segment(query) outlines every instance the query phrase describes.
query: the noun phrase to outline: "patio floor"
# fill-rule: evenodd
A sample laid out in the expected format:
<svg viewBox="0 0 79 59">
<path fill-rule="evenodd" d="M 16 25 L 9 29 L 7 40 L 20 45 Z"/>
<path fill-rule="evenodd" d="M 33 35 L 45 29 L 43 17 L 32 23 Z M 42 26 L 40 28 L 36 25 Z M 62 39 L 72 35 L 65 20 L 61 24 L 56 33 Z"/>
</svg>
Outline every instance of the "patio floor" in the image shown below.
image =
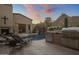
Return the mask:
<svg viewBox="0 0 79 59">
<path fill-rule="evenodd" d="M 1 44 L 0 48 L 0 54 L 2 55 L 6 54 L 4 55 L 78 55 L 79 53 L 79 51 L 74 50 L 61 46 L 53 44 L 47 43 L 46 43 L 44 39 L 42 40 L 35 40 L 37 41 L 34 40 L 31 45 L 26 46 L 22 48 L 16 49 L 18 48 L 11 48 L 6 46 L 2 46 Z"/>
</svg>

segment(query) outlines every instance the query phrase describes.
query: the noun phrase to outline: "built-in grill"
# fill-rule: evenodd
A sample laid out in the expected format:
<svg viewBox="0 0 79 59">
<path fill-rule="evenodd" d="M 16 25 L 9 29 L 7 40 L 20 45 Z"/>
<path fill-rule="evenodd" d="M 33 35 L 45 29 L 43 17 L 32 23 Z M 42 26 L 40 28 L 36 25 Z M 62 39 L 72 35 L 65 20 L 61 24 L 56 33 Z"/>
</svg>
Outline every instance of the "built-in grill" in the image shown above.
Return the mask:
<svg viewBox="0 0 79 59">
<path fill-rule="evenodd" d="M 62 41 L 61 39 L 62 45 L 64 45 L 71 48 L 79 49 L 79 27 L 70 27 L 68 28 L 63 28 L 62 31 Z"/>
</svg>

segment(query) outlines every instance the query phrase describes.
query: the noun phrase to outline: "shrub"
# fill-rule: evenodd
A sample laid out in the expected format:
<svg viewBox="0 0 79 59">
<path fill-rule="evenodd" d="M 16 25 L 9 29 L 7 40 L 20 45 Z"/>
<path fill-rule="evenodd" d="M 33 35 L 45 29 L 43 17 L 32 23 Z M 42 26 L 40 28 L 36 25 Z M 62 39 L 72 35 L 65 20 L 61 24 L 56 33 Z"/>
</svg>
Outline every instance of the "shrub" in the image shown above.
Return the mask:
<svg viewBox="0 0 79 59">
<path fill-rule="evenodd" d="M 32 32 L 32 33 L 36 33 L 37 31 L 35 28 Z"/>
<path fill-rule="evenodd" d="M 60 30 L 63 28 L 61 27 L 56 27 L 58 26 L 54 27 L 49 27 L 48 29 L 49 31 Z"/>
<path fill-rule="evenodd" d="M 50 28 L 47 30 L 52 31 L 54 30 L 54 28 Z"/>
</svg>

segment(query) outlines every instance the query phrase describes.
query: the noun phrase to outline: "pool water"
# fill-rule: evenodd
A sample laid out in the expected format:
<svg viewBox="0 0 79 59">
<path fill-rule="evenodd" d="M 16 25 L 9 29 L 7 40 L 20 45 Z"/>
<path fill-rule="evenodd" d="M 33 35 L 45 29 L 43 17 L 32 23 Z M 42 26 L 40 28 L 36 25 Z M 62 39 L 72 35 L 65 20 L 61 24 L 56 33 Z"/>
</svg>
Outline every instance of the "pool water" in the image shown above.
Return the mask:
<svg viewBox="0 0 79 59">
<path fill-rule="evenodd" d="M 33 36 L 32 35 L 32 40 L 41 40 L 45 38 L 45 35 L 43 34 L 38 34 Z"/>
</svg>

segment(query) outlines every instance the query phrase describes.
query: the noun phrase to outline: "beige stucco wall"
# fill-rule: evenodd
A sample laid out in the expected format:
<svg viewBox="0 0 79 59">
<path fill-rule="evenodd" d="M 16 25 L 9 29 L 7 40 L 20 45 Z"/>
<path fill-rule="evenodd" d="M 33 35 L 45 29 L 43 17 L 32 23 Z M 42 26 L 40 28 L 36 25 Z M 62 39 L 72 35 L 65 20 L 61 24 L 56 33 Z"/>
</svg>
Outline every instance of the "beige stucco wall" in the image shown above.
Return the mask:
<svg viewBox="0 0 79 59">
<path fill-rule="evenodd" d="M 13 17 L 12 8 L 13 10 L 11 3 L 10 5 L 8 4 L 9 5 L 5 4 L 0 4 L 0 23 L 0 27 L 9 27 L 10 28 L 10 32 L 14 31 L 13 30 Z M 1 18 L 3 17 L 6 16 L 8 18 L 6 22 L 6 24 L 4 24 L 4 20 L 2 19 Z"/>
<path fill-rule="evenodd" d="M 73 17 L 69 17 L 68 22 L 69 24 L 67 25 L 71 26 L 75 26 L 73 27 L 78 26 L 79 28 L 79 16 L 71 16 Z"/>
<path fill-rule="evenodd" d="M 31 30 L 30 30 L 32 33 L 32 20 L 31 19 L 26 17 L 23 15 L 18 13 L 14 13 L 13 16 L 14 21 L 15 25 L 14 23 L 15 31 L 15 33 L 18 33 L 18 24 L 26 24 L 26 33 L 29 33 L 28 24 L 30 24 L 31 28 L 30 26 Z"/>
<path fill-rule="evenodd" d="M 53 25 L 60 26 L 64 26 L 64 20 L 65 18 L 69 18 L 70 17 L 64 14 L 63 16 L 63 14 L 60 16 L 59 17 L 56 21 L 54 21 Z"/>
<path fill-rule="evenodd" d="M 79 28 L 79 16 L 63 16 L 62 15 L 52 24 L 59 26 L 64 26 L 64 19 L 67 17 L 68 19 L 68 26 L 73 26 L 74 27 L 78 26 Z"/>
</svg>

